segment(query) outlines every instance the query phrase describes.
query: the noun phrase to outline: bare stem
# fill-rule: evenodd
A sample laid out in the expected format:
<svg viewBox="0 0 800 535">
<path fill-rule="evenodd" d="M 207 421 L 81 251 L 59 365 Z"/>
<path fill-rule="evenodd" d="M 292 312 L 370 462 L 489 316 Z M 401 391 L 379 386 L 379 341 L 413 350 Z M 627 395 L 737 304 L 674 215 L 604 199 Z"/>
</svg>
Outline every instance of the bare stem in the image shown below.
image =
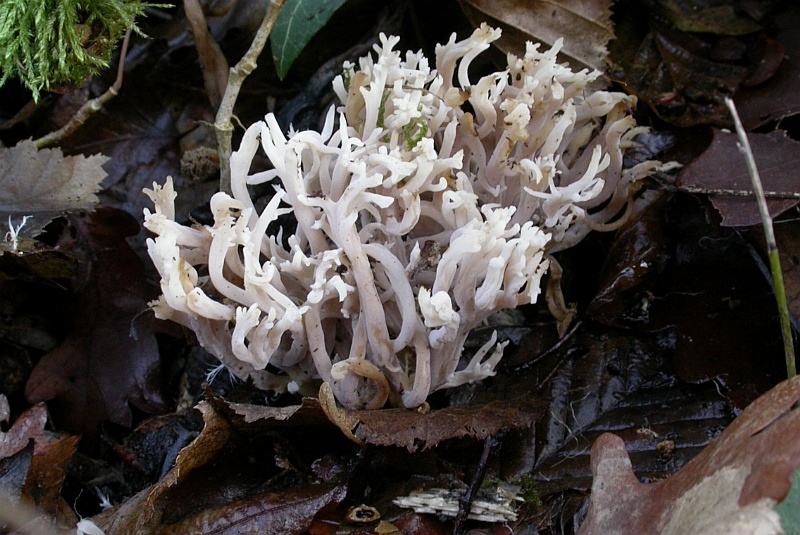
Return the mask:
<svg viewBox="0 0 800 535">
<path fill-rule="evenodd" d="M 744 154 L 755 194 L 764 230 L 768 255 L 773 281 L 773 289 L 777 300 L 784 346 L 787 374 L 790 379 L 796 375 L 796 369 L 794 345 L 786 296 L 777 243 L 775 238 L 772 219 L 769 213 L 760 177 L 746 133 L 743 127 L 734 103 L 731 98 L 726 98 L 725 103 L 732 116 L 740 143 L 740 150 Z"/>
<path fill-rule="evenodd" d="M 118 63 L 117 74 L 115 82 L 101 95 L 84 103 L 67 124 L 61 128 L 33 141 L 38 150 L 58 143 L 79 129 L 91 115 L 101 110 L 106 103 L 116 97 L 122 85 L 124 72 L 124 66 L 130 39 L 131 31 L 128 29 L 123 40 Z"/>
<path fill-rule="evenodd" d="M 230 168 L 230 158 L 232 151 L 232 136 L 233 126 L 231 122 L 234 106 L 243 83 L 247 77 L 257 66 L 256 61 L 264 47 L 285 0 L 270 0 L 267 10 L 259 28 L 248 50 L 238 63 L 231 68 L 227 86 L 216 116 L 215 125 L 220 163 L 220 191 L 230 192 L 231 173 Z"/>
</svg>

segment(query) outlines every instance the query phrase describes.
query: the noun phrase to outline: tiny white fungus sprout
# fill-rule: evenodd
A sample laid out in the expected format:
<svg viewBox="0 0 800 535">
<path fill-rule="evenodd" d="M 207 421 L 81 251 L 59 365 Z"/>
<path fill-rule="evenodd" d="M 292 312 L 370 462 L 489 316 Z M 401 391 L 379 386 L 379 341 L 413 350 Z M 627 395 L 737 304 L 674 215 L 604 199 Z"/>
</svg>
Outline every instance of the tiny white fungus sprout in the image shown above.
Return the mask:
<svg viewBox="0 0 800 535">
<path fill-rule="evenodd" d="M 182 323 L 239 379 L 252 379 L 258 388 L 304 392 L 317 381 L 328 382 L 340 403 L 351 408 L 381 408 L 386 402 L 416 408 L 431 392 L 491 377 L 506 345 L 493 336 L 466 364 L 459 363 L 467 334 L 492 314 L 537 301 L 546 270 L 561 271 L 550 255 L 577 243 L 592 229 L 612 228 L 623 222 L 631 183 L 659 168 L 661 162 L 644 162 L 624 170 L 622 157 L 640 131 L 629 114 L 636 98 L 619 93 L 586 90 L 600 72 L 576 71 L 556 62 L 561 40 L 548 50 L 529 44 L 523 57 L 508 56 L 508 68 L 471 81 L 470 63 L 501 34 L 484 24 L 466 39 L 436 46 L 435 70 L 421 52 L 401 54 L 394 49 L 399 38 L 382 36 L 373 53 L 346 67 L 332 86 L 342 105 L 328 111 L 321 131 L 282 132 L 273 114 L 248 128 L 238 151 L 231 156 L 231 194 L 216 193 L 211 200 L 213 225 L 186 227 L 175 222 L 175 191 L 171 180 L 145 191 L 156 207 L 145 211 L 145 226 L 157 236 L 148 241 L 148 251 L 161 277 L 162 297 L 152 304 L 158 317 Z M 275 193 L 263 209 L 256 208 L 247 186 L 274 180 Z M 290 211 L 298 225 L 292 236 L 268 235 L 270 225 Z M 259 145 L 273 168 L 249 174 Z"/>
</svg>

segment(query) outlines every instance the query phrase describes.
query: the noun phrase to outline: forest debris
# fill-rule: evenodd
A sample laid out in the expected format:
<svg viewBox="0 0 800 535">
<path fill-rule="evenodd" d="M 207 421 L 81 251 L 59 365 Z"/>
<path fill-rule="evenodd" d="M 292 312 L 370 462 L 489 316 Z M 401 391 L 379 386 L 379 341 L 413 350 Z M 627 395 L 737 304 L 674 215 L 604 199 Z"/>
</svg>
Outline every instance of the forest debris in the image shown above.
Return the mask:
<svg viewBox="0 0 800 535">
<path fill-rule="evenodd" d="M 592 467 L 594 478 L 589 514 L 578 532 L 582 535 L 613 533 L 625 535 L 700 533 L 782 533 L 779 518 L 773 507 L 789 493 L 793 474 L 800 465 L 800 442 L 788 438 L 800 434 L 800 411 L 792 409 L 800 396 L 800 378 L 796 377 L 780 384 L 754 402 L 708 447 L 676 474 L 664 481 L 641 484 L 631 470 L 631 462 L 622 439 L 611 434 L 603 434 L 592 447 Z"/>
</svg>

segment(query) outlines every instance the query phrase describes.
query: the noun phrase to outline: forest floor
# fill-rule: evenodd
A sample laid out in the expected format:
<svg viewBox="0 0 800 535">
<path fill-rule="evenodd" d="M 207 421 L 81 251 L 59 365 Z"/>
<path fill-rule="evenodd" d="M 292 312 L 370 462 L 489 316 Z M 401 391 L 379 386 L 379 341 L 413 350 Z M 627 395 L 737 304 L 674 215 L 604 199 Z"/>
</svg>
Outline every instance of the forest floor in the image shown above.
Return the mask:
<svg viewBox="0 0 800 535">
<path fill-rule="evenodd" d="M 132 37 L 120 94 L 58 146 L 68 158 L 27 148 L 25 174 L 11 173 L 11 148 L 0 155 L 0 217 L 10 225 L 0 262 L 0 486 L 3 491 L 0 524 L 17 533 L 60 532 L 93 523 L 108 533 L 466 533 L 603 533 L 613 524 L 623 533 L 710 532 L 735 517 L 772 522 L 773 505 L 786 499 L 800 461 L 800 419 L 792 407 L 800 397 L 800 383 L 786 380 L 781 332 L 757 206 L 723 97 L 733 94 L 751 140 L 773 217 L 794 328 L 800 313 L 799 129 L 795 115 L 800 107 L 800 10 L 792 2 L 762 1 L 728 13 L 709 27 L 699 15 L 666 9 L 670 2 L 613 2 L 612 26 L 584 12 L 579 20 L 610 29 L 609 55 L 603 58 L 612 89 L 638 95 L 637 121 L 653 128 L 641 140 L 643 156 L 682 163 L 682 170 L 643 180 L 629 223 L 615 232 L 593 234 L 559 255 L 565 299 L 577 313 L 563 337 L 545 304 L 525 306 L 473 331 L 465 351 L 475 351 L 494 330 L 510 343 L 494 378 L 433 394 L 428 414 L 393 408 L 334 415 L 317 399 L 261 391 L 234 379 L 198 346 L 191 333 L 153 318 L 146 304 L 158 295 L 158 277 L 146 254 L 142 212 L 151 202 L 141 191 L 172 176 L 179 193 L 176 210 L 181 221 L 208 219 L 208 200 L 219 187 L 214 118 L 196 47 L 182 8 L 155 8 L 141 25 L 148 38 Z M 421 49 L 429 55 L 454 32 L 464 38 L 481 19 L 500 26 L 513 42 L 548 38 L 536 2 L 443 1 L 434 17 L 424 1 L 385 3 L 350 0 L 335 14 L 280 81 L 268 50 L 243 86 L 234 114 L 246 126 L 272 111 L 297 130 L 316 127 L 334 98 L 329 82 L 343 59 L 356 60 L 380 32 L 401 36 L 400 49 Z M 12 120 L 30 101 L 30 93 L 10 80 L 0 90 L 0 141 L 8 148 L 62 127 L 83 103 L 107 90 L 116 73 L 116 66 L 71 92 L 46 95 L 23 120 Z M 232 65 L 245 52 L 264 13 L 262 3 L 240 1 L 207 15 L 209 30 Z M 69 183 L 41 180 L 54 160 L 69 177 L 84 165 L 103 172 L 97 208 L 58 214 L 58 200 L 83 193 Z M 465 507 L 464 496 L 508 513 L 492 522 L 446 516 L 443 509 Z M 443 489 L 438 513 L 416 512 L 393 502 L 418 490 Z M 564 13 L 553 10 L 551 23 L 569 41 L 586 33 Z M 20 228 L 29 206 L 50 195 L 56 199 Z M 505 56 L 496 50 L 483 68 L 497 69 Z M 234 148 L 244 131 L 235 128 Z"/>
</svg>

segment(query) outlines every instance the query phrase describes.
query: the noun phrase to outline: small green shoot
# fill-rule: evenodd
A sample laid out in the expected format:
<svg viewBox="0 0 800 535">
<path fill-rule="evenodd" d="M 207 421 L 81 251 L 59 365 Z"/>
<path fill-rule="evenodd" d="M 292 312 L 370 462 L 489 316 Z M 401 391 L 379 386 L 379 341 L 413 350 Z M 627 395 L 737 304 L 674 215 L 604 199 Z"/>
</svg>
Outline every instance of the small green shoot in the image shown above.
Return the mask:
<svg viewBox="0 0 800 535">
<path fill-rule="evenodd" d="M 770 267 L 773 280 L 773 288 L 776 298 L 779 312 L 784 348 L 786 369 L 788 378 L 796 377 L 796 368 L 794 344 L 786 295 L 778 248 L 774 233 L 772 219 L 769 213 L 761 180 L 749 142 L 734 103 L 732 99 L 726 97 L 725 102 L 733 118 L 740 145 L 740 151 L 744 154 L 757 202 L 764 230 Z"/>
</svg>

